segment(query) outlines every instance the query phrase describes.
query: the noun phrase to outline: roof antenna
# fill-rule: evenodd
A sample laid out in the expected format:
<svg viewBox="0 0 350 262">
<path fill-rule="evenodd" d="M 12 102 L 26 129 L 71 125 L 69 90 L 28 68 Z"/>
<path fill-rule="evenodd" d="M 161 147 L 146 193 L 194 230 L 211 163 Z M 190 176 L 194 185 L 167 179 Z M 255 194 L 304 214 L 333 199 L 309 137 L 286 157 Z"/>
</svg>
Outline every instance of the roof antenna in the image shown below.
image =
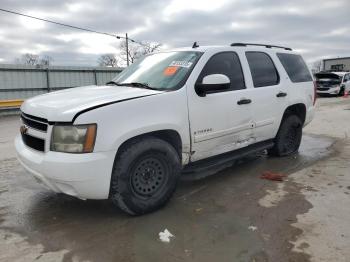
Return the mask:
<svg viewBox="0 0 350 262">
<path fill-rule="evenodd" d="M 192 48 L 198 48 L 200 46 L 196 43 L 198 42 L 194 42 L 192 46 Z"/>
</svg>

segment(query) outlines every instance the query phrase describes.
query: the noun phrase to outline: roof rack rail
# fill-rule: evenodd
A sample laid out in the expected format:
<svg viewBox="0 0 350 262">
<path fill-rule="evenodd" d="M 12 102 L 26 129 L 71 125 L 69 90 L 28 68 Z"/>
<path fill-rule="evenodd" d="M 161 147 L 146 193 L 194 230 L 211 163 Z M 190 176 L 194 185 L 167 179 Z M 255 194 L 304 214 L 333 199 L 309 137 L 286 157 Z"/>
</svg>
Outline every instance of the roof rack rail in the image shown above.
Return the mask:
<svg viewBox="0 0 350 262">
<path fill-rule="evenodd" d="M 262 46 L 268 48 L 279 48 L 287 50 L 292 51 L 292 48 L 280 46 L 273 45 L 263 44 L 246 43 L 232 43 L 231 46 L 249 46 L 247 45 L 252 46 Z"/>
</svg>

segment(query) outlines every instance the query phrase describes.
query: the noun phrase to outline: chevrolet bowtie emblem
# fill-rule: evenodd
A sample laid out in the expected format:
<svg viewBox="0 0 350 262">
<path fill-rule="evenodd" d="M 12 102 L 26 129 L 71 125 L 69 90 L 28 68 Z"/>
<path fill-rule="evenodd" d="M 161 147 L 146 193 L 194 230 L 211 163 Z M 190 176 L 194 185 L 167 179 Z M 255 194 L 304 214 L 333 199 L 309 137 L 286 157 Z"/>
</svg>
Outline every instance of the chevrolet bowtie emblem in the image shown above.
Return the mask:
<svg viewBox="0 0 350 262">
<path fill-rule="evenodd" d="M 25 125 L 22 125 L 20 128 L 20 133 L 23 135 L 27 133 L 28 129 Z"/>
</svg>

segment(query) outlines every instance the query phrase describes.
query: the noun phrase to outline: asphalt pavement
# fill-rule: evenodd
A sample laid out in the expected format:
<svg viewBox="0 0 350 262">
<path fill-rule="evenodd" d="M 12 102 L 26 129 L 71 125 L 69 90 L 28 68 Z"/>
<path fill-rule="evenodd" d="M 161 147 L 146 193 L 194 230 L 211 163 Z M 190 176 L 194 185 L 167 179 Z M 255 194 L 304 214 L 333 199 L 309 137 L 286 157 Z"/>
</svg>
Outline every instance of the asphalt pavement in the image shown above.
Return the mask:
<svg viewBox="0 0 350 262">
<path fill-rule="evenodd" d="M 108 201 L 81 200 L 61 194 L 56 194 L 42 187 L 22 168 L 16 159 L 13 140 L 19 129 L 19 116 L 0 117 L 0 261 L 202 261 L 344 261 L 350 261 L 350 145 L 350 98 L 324 98 L 318 100 L 316 116 L 313 122 L 305 128 L 300 152 L 296 155 L 282 158 L 269 157 L 264 154 L 256 154 L 239 161 L 232 166 L 214 175 L 198 181 L 181 181 L 173 198 L 167 206 L 154 213 L 138 217 L 131 217 L 118 210 Z M 259 177 L 265 170 L 287 175 L 283 182 L 264 180 Z M 166 229 L 173 234 L 169 243 L 161 242 L 158 234 Z"/>
</svg>

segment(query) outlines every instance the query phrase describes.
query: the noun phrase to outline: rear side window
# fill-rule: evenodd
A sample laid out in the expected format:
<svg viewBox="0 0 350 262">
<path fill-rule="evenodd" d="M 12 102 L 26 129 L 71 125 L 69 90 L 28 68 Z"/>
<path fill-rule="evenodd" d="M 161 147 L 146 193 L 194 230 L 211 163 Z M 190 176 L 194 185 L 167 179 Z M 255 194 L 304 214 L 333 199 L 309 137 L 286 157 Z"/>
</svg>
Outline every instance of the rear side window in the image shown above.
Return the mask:
<svg viewBox="0 0 350 262">
<path fill-rule="evenodd" d="M 254 87 L 260 87 L 276 85 L 279 83 L 279 76 L 276 68 L 270 56 L 265 53 L 261 52 L 246 52 L 246 55 L 252 76 Z"/>
<path fill-rule="evenodd" d="M 292 82 L 296 83 L 312 81 L 312 78 L 306 65 L 303 59 L 300 55 L 281 53 L 277 53 L 277 55 Z"/>
<path fill-rule="evenodd" d="M 202 83 L 203 78 L 208 75 L 213 74 L 224 74 L 230 79 L 231 85 L 230 89 L 224 91 L 245 89 L 245 85 L 243 73 L 238 55 L 233 52 L 223 52 L 214 55 L 210 58 L 204 67 L 198 78 L 197 82 Z"/>
</svg>

